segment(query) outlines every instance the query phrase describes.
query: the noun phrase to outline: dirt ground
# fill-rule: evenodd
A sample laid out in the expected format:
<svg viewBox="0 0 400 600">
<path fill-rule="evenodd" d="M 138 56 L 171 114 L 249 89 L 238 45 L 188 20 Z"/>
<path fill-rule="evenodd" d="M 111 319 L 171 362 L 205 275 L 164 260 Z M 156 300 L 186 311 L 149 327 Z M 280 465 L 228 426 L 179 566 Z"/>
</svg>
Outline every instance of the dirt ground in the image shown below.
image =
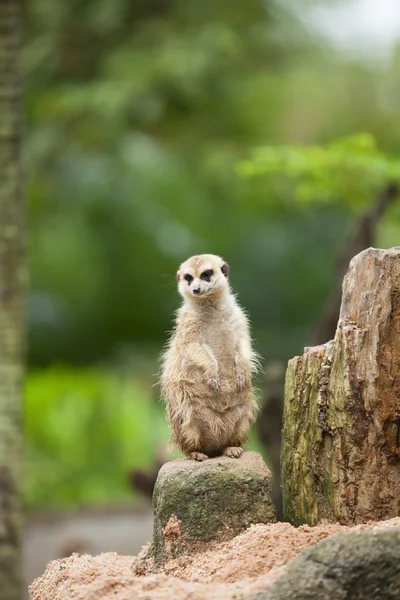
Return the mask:
<svg viewBox="0 0 400 600">
<path fill-rule="evenodd" d="M 141 506 L 113 506 L 82 509 L 71 511 L 27 515 L 24 522 L 23 535 L 23 570 L 24 590 L 26 598 L 28 585 L 36 578 L 43 574 L 47 565 L 50 561 L 68 556 L 74 552 L 82 554 L 87 553 L 94 555 L 112 551 L 122 554 L 132 554 L 140 552 L 142 546 L 151 539 L 153 527 L 153 512 L 150 504 Z"/>
<path fill-rule="evenodd" d="M 353 530 L 368 530 L 378 527 L 400 526 L 400 517 L 378 523 L 373 522 L 352 527 L 329 524 L 314 527 L 302 526 L 296 529 L 286 522 L 267 525 L 254 525 L 231 541 L 211 546 L 207 552 L 172 560 L 165 565 L 162 573 L 141 576 L 135 573 L 136 559 L 132 557 L 108 553 L 95 556 L 75 554 L 68 558 L 51 562 L 43 576 L 33 582 L 30 588 L 30 600 L 107 600 L 111 597 L 115 600 L 128 600 L 135 598 L 146 600 L 206 600 L 213 597 L 223 600 L 237 600 L 264 589 L 284 573 L 286 564 L 304 550 L 333 534 Z"/>
</svg>

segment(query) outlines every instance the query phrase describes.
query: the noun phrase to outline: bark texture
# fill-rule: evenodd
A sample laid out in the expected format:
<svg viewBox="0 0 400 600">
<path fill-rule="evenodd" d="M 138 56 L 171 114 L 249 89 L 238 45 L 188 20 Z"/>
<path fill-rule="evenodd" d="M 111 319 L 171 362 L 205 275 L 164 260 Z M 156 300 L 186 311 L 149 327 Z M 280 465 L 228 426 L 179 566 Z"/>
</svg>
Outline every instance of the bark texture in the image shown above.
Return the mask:
<svg viewBox="0 0 400 600">
<path fill-rule="evenodd" d="M 1 600 L 16 600 L 21 598 L 19 542 L 20 538 L 19 501 L 21 420 L 21 403 L 23 348 L 23 293 L 25 277 L 24 266 L 24 204 L 22 192 L 20 161 L 20 92 L 18 68 L 19 42 L 19 14 L 17 2 L 13 0 L 1 0 L 0 5 L 0 592 Z"/>
<path fill-rule="evenodd" d="M 282 455 L 282 469 L 284 517 L 293 524 L 308 523 L 313 525 L 325 520 L 349 524 L 391 518 L 400 514 L 400 248 L 381 250 L 369 248 L 353 258 L 343 284 L 343 295 L 339 320 L 334 340 L 320 346 L 305 349 L 304 355 L 290 360 L 286 376 Z"/>
</svg>

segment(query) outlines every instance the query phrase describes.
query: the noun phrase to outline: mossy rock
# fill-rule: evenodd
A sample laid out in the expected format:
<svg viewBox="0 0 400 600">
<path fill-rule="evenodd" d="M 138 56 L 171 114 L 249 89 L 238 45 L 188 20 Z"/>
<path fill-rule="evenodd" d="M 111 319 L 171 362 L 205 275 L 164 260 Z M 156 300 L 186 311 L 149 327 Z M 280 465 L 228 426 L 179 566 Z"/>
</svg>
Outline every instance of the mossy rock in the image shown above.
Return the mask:
<svg viewBox="0 0 400 600">
<path fill-rule="evenodd" d="M 200 550 L 207 544 L 213 541 L 222 541 L 230 539 L 253 524 L 275 522 L 276 512 L 270 496 L 271 488 L 271 474 L 259 454 L 254 452 L 244 452 L 239 459 L 224 457 L 213 458 L 201 463 L 187 459 L 173 461 L 166 464 L 160 469 L 153 496 L 154 517 L 154 530 L 153 543 L 155 562 L 159 564 L 180 554 Z"/>
<path fill-rule="evenodd" d="M 343 533 L 333 536 L 304 552 L 290 563 L 281 577 L 265 591 L 253 596 L 253 600 L 335 600 L 396 600 L 400 598 L 400 527 L 394 528 L 383 528 L 367 531 Z"/>
</svg>

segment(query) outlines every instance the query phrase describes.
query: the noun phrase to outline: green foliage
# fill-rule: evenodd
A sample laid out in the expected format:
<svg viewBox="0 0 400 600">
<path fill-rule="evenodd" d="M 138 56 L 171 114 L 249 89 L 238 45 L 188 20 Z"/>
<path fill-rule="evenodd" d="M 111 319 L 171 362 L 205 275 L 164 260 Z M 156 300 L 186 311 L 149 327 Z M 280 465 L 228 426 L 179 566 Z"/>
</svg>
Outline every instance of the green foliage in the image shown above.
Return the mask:
<svg viewBox="0 0 400 600">
<path fill-rule="evenodd" d="M 174 283 L 177 265 L 191 254 L 212 251 L 230 260 L 232 285 L 251 317 L 253 335 L 263 359 L 285 359 L 302 351 L 330 289 L 332 267 L 356 209 L 371 200 L 382 184 L 398 176 L 398 160 L 377 150 L 400 152 L 400 52 L 387 68 L 372 68 L 348 59 L 310 33 L 276 0 L 171 0 L 51 0 L 23 0 L 24 42 L 23 55 L 30 240 L 29 359 L 31 367 L 46 367 L 56 362 L 86 366 L 82 371 L 69 367 L 32 372 L 27 381 L 27 481 L 25 499 L 27 506 L 60 505 L 121 499 L 130 494 L 125 480 L 129 467 L 149 463 L 156 442 L 166 438 L 164 418 L 150 396 L 151 379 L 137 379 L 155 372 L 155 362 L 170 329 L 172 315 L 179 303 Z M 115 364 L 128 362 L 135 381 L 131 384 L 108 371 L 87 368 L 100 360 Z M 379 234 L 383 244 L 397 243 L 400 217 L 393 209 Z M 356 131 L 372 132 L 378 147 L 369 134 L 353 136 Z"/>
<path fill-rule="evenodd" d="M 167 441 L 169 436 L 162 408 L 149 393 L 148 387 L 131 378 L 102 370 L 80 370 L 63 367 L 54 367 L 44 371 L 33 371 L 27 378 L 25 396 L 26 465 L 24 483 L 24 503 L 27 508 L 71 506 L 122 501 L 132 499 L 133 490 L 129 483 L 129 475 L 132 468 L 153 467 L 155 449 Z"/>
<path fill-rule="evenodd" d="M 369 200 L 388 167 L 373 150 L 366 152 L 367 165 L 360 150 L 311 146 L 361 130 L 373 131 L 381 148 L 400 148 L 397 90 L 400 70 L 394 66 L 381 73 L 346 59 L 311 35 L 275 0 L 174 1 L 80 0 L 24 0 L 25 40 L 23 59 L 26 93 L 27 151 L 31 271 L 29 362 L 43 367 L 58 359 L 79 365 L 119 356 L 128 349 L 137 362 L 145 354 L 158 354 L 177 304 L 173 283 L 177 265 L 191 254 L 210 251 L 224 255 L 232 264 L 233 284 L 252 316 L 254 331 L 262 356 L 285 357 L 297 350 L 328 289 L 326 270 L 346 230 L 351 210 L 319 211 L 310 203 L 312 214 L 305 214 L 304 202 L 312 198 L 348 201 L 351 207 Z M 265 148 L 249 165 L 273 169 L 276 174 L 240 182 L 233 167 L 255 147 L 265 146 L 267 140 L 275 149 L 272 156 Z M 321 253 L 319 231 L 329 221 L 333 233 Z M 293 146 L 277 150 L 286 144 L 309 145 L 311 156 Z M 301 252 L 301 277 L 291 267 Z M 254 290 L 260 277 L 275 285 Z M 343 164 L 351 154 L 353 163 L 342 170 L 334 162 Z"/>
<path fill-rule="evenodd" d="M 262 177 L 265 181 L 265 185 L 270 185 L 283 195 L 290 194 L 293 199 L 301 203 L 319 202 L 342 202 L 353 208 L 362 207 L 390 183 L 400 181 L 400 160 L 381 151 L 377 147 L 375 139 L 370 134 L 360 134 L 334 141 L 323 146 L 276 146 L 264 147 L 254 150 L 250 160 L 238 162 L 237 169 L 239 176 L 246 178 Z"/>
<path fill-rule="evenodd" d="M 136 358 L 147 347 L 155 347 L 158 353 L 178 300 L 174 296 L 174 276 L 178 264 L 190 254 L 212 251 L 226 256 L 232 263 L 240 254 L 237 242 L 244 215 L 234 207 L 241 192 L 232 167 L 245 150 L 278 134 L 287 86 L 281 71 L 297 60 L 310 56 L 315 44 L 276 4 L 252 0 L 244 5 L 238 0 L 216 3 L 210 0 L 188 4 L 182 0 L 133 3 L 115 0 L 112 10 L 101 0 L 25 1 L 25 68 L 30 220 L 30 363 L 44 366 L 57 359 L 79 364 L 116 356 L 128 345 Z M 249 222 L 246 237 L 240 244 L 250 244 L 252 236 Z"/>
</svg>

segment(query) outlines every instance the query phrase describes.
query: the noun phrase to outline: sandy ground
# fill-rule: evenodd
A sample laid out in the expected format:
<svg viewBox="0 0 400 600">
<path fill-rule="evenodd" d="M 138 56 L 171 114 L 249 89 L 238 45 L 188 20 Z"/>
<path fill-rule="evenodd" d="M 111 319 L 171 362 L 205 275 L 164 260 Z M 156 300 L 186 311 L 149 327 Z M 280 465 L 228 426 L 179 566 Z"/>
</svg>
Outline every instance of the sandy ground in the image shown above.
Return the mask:
<svg viewBox="0 0 400 600">
<path fill-rule="evenodd" d="M 81 509 L 80 510 L 29 515 L 25 518 L 23 533 L 23 566 L 24 592 L 33 580 L 43 574 L 49 561 L 68 556 L 74 552 L 96 555 L 101 553 L 114 551 L 120 554 L 135 554 L 139 552 L 144 544 L 152 538 L 153 524 L 153 513 L 150 503 L 146 506 L 116 506 Z"/>
<path fill-rule="evenodd" d="M 297 529 L 286 523 L 252 526 L 247 531 L 230 541 L 212 546 L 207 552 L 172 560 L 165 565 L 163 572 L 155 575 L 135 575 L 135 558 L 112 553 L 102 554 L 95 557 L 75 554 L 71 557 L 50 563 L 44 575 L 33 582 L 30 591 L 30 600 L 121 600 L 141 599 L 146 600 L 206 600 L 213 597 L 222 600 L 237 600 L 264 589 L 273 581 L 283 574 L 286 564 L 302 551 L 333 534 L 351 530 L 368 530 L 378 527 L 400 526 L 400 517 L 379 523 L 373 522 L 351 528 L 333 524 L 314 527 L 302 526 Z"/>
</svg>

